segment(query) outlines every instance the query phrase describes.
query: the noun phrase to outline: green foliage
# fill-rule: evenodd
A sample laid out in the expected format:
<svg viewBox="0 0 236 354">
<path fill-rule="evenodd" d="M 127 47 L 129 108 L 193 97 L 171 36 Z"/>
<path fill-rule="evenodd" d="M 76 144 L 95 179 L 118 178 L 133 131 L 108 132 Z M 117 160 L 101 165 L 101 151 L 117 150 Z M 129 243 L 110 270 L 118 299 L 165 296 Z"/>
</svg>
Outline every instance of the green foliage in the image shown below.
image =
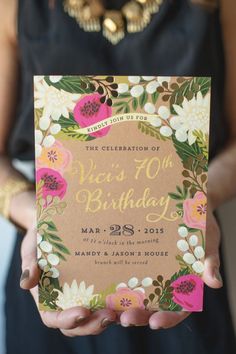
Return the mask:
<svg viewBox="0 0 236 354">
<path fill-rule="evenodd" d="M 171 94 L 169 94 L 168 98 L 170 101 L 170 105 L 172 114 L 176 113 L 173 106 L 174 104 L 181 105 L 184 99 L 191 100 L 200 91 L 204 97 L 208 92 L 209 92 L 211 84 L 211 79 L 207 77 L 192 77 L 194 78 L 186 79 L 182 78 L 182 80 L 179 80 L 179 86 L 178 84 L 174 84 L 174 89 Z"/>
<path fill-rule="evenodd" d="M 188 194 L 188 192 L 187 188 L 183 186 L 182 190 L 181 187 L 177 186 L 176 187 L 177 192 L 175 193 L 168 193 L 168 195 L 169 195 L 171 199 L 178 200 L 180 200 L 181 201 L 186 199 Z"/>
<path fill-rule="evenodd" d="M 188 267 L 184 268 L 183 268 L 179 270 L 179 272 L 174 273 L 171 278 L 171 280 L 170 278 L 171 283 L 178 279 L 180 277 L 185 275 L 190 274 L 190 271 Z"/>
<path fill-rule="evenodd" d="M 198 146 L 199 146 L 205 158 L 208 160 L 208 141 L 206 136 L 202 131 L 198 131 L 196 129 L 193 133 L 193 135 L 195 135 L 197 139 Z"/>
<path fill-rule="evenodd" d="M 66 136 L 74 138 L 81 141 L 87 141 L 95 139 L 95 137 L 93 137 L 87 134 L 81 134 L 77 131 L 80 127 L 76 121 L 74 119 L 73 115 L 70 113 L 68 118 L 61 116 L 58 122 L 61 126 L 62 128 L 61 132 L 62 131 Z"/>
<path fill-rule="evenodd" d="M 92 299 L 90 302 L 90 307 L 91 311 L 92 311 L 104 308 L 106 307 L 106 297 L 110 294 L 115 293 L 116 289 L 116 288 L 115 284 L 113 284 L 99 294 L 96 294 Z"/>
<path fill-rule="evenodd" d="M 89 78 L 78 76 L 63 76 L 61 80 L 58 82 L 54 83 L 50 81 L 49 76 L 45 76 L 45 80 L 48 85 L 53 86 L 58 89 L 60 89 L 70 93 L 80 94 L 91 93 L 92 91 L 89 87 L 89 86 L 85 88 L 83 83 L 87 83 L 88 79 Z"/>
<path fill-rule="evenodd" d="M 151 125 L 151 124 L 144 122 L 138 122 L 138 129 L 143 133 L 159 140 L 165 141 L 170 138 L 167 137 L 163 137 L 165 136 L 161 135 L 158 128 Z"/>
</svg>

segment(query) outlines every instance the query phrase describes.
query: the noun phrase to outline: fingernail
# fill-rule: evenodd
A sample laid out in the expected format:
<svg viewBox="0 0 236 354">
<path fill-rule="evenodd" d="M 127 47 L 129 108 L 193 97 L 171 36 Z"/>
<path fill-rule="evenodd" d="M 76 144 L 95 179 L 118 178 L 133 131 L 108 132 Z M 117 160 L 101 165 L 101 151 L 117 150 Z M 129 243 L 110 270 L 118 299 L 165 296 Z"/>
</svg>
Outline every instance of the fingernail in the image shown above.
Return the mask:
<svg viewBox="0 0 236 354">
<path fill-rule="evenodd" d="M 29 269 L 25 269 L 21 275 L 20 279 L 20 283 L 24 282 L 27 278 L 28 279 L 30 274 Z"/>
<path fill-rule="evenodd" d="M 214 274 L 215 278 L 220 282 L 223 284 L 222 276 L 221 275 L 218 268 L 216 268 Z"/>
<path fill-rule="evenodd" d="M 80 317 L 76 318 L 76 323 L 77 325 L 81 325 L 83 323 L 86 318 L 87 317 L 79 316 Z"/>
<path fill-rule="evenodd" d="M 163 329 L 163 327 L 158 326 L 151 324 L 150 323 L 150 327 L 152 330 L 156 330 Z"/>
<path fill-rule="evenodd" d="M 105 328 L 106 327 L 107 327 L 111 324 L 115 322 L 116 321 L 106 318 L 104 318 L 101 322 L 101 327 Z"/>
<path fill-rule="evenodd" d="M 122 327 L 128 327 L 135 326 L 133 324 L 129 323 L 121 323 Z"/>
</svg>

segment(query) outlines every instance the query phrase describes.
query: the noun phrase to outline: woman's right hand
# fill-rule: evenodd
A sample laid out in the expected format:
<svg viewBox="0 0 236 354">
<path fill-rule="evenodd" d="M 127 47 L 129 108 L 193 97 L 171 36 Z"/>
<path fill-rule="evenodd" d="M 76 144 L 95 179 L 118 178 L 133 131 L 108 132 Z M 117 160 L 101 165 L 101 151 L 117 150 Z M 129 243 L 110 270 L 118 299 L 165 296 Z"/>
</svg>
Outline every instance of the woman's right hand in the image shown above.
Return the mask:
<svg viewBox="0 0 236 354">
<path fill-rule="evenodd" d="M 37 264 L 37 253 L 36 238 L 37 236 L 35 210 L 35 196 L 34 192 L 27 191 L 17 195 L 12 199 L 11 208 L 11 219 L 16 222 L 27 230 L 26 234 L 23 239 L 21 248 L 22 266 L 22 274 L 20 282 L 21 289 L 30 290 L 35 302 L 38 306 L 38 283 L 40 275 L 40 270 Z M 63 334 L 71 337 L 75 336 L 99 334 L 110 324 L 116 322 L 116 313 L 108 309 L 103 309 L 92 313 L 87 309 L 78 306 L 70 309 L 58 312 L 43 311 L 39 311 L 41 317 L 44 324 L 51 328 L 59 328 Z"/>
</svg>

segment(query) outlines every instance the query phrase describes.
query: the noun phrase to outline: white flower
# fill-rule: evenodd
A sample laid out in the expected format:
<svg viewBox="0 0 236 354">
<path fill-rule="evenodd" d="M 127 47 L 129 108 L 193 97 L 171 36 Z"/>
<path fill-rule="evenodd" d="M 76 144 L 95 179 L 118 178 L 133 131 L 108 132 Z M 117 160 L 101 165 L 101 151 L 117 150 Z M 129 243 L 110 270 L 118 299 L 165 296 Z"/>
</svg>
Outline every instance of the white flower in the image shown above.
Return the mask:
<svg viewBox="0 0 236 354">
<path fill-rule="evenodd" d="M 196 258 L 190 253 L 188 252 L 183 255 L 183 260 L 188 264 L 193 264 L 196 260 Z"/>
<path fill-rule="evenodd" d="M 170 118 L 169 122 L 171 127 L 173 127 L 171 128 L 175 130 L 179 129 L 180 125 L 181 127 L 181 123 L 180 120 L 178 116 L 173 116 L 175 117 Z"/>
<path fill-rule="evenodd" d="M 144 105 L 144 109 L 146 113 L 153 114 L 155 112 L 155 108 L 154 104 L 148 102 Z"/>
<path fill-rule="evenodd" d="M 37 234 L 37 244 L 40 244 L 42 240 L 42 236 L 38 233 Z"/>
<path fill-rule="evenodd" d="M 54 278 L 58 278 L 60 273 L 59 274 L 59 270 L 54 267 L 53 267 L 51 268 L 50 269 L 51 274 L 52 272 L 51 277 Z"/>
<path fill-rule="evenodd" d="M 197 246 L 194 250 L 194 254 L 196 258 L 200 259 L 204 257 L 205 256 L 205 252 L 202 246 Z"/>
<path fill-rule="evenodd" d="M 140 76 L 128 76 L 128 81 L 133 84 L 138 84 L 140 81 Z"/>
<path fill-rule="evenodd" d="M 49 135 L 45 137 L 43 141 L 43 145 L 48 148 L 52 146 L 55 142 L 55 138 L 51 135 Z"/>
<path fill-rule="evenodd" d="M 182 239 L 183 240 L 179 240 L 177 243 L 177 246 L 180 251 L 184 252 L 188 250 L 189 248 L 188 242 L 187 241 Z"/>
<path fill-rule="evenodd" d="M 41 130 L 35 130 L 35 143 L 37 144 L 41 144 L 43 138 L 43 134 L 42 134 Z"/>
<path fill-rule="evenodd" d="M 150 81 L 154 79 L 156 77 L 154 76 L 142 76 L 142 79 L 146 81 Z"/>
<path fill-rule="evenodd" d="M 47 261 L 45 259 L 41 258 L 40 260 L 39 258 L 38 264 L 40 268 L 40 269 L 44 270 L 44 269 L 47 265 Z"/>
<path fill-rule="evenodd" d="M 60 116 L 62 115 L 67 118 L 69 117 L 69 111 L 73 109 L 75 105 L 75 101 L 79 99 L 81 95 L 79 94 L 74 94 L 61 90 L 57 89 L 53 86 L 49 86 L 45 81 L 41 82 L 35 83 L 35 108 L 43 108 L 43 116 L 48 118 L 51 116 L 53 120 L 59 120 Z"/>
<path fill-rule="evenodd" d="M 135 277 L 131 277 L 133 278 L 130 278 L 128 282 L 128 286 L 131 288 L 135 288 L 138 284 L 138 279 Z"/>
<path fill-rule="evenodd" d="M 53 76 L 49 76 L 49 80 L 53 83 L 55 83 L 59 82 L 62 78 L 64 76 L 54 75 Z"/>
<path fill-rule="evenodd" d="M 49 254 L 47 257 L 48 262 L 52 265 L 58 265 L 59 263 L 59 257 L 55 254 Z"/>
<path fill-rule="evenodd" d="M 116 290 L 120 288 L 127 288 L 128 287 L 126 283 L 120 283 L 116 286 Z"/>
<path fill-rule="evenodd" d="M 137 97 L 141 96 L 144 91 L 144 90 L 143 86 L 139 85 L 136 85 L 132 87 L 130 91 L 131 95 L 131 96 L 136 97 Z"/>
<path fill-rule="evenodd" d="M 160 106 L 158 109 L 158 113 L 161 118 L 165 120 L 169 118 L 170 116 L 170 111 L 168 107 L 164 106 Z"/>
<path fill-rule="evenodd" d="M 187 237 L 188 235 L 188 230 L 185 226 L 181 226 L 178 228 L 178 232 L 179 236 L 183 237 Z"/>
<path fill-rule="evenodd" d="M 182 129 L 178 129 L 175 134 L 176 138 L 179 142 L 185 142 L 187 140 L 188 136 L 186 131 Z"/>
<path fill-rule="evenodd" d="M 201 261 L 197 261 L 193 263 L 192 266 L 192 267 L 196 273 L 202 273 L 204 270 L 204 265 Z"/>
<path fill-rule="evenodd" d="M 50 121 L 49 117 L 46 117 L 42 116 L 39 120 L 39 125 L 40 129 L 44 131 L 48 129 L 51 121 Z"/>
<path fill-rule="evenodd" d="M 124 93 L 128 91 L 129 87 L 127 83 L 119 83 L 118 85 L 117 92 L 120 94 Z"/>
<path fill-rule="evenodd" d="M 52 251 L 52 245 L 47 241 L 42 241 L 40 244 L 40 246 L 41 250 L 48 253 Z"/>
<path fill-rule="evenodd" d="M 198 243 L 198 237 L 195 235 L 191 235 L 189 239 L 189 244 L 192 246 L 196 246 Z"/>
<path fill-rule="evenodd" d="M 173 106 L 176 112 L 178 117 L 181 124 L 179 128 L 177 129 L 176 134 L 176 139 L 180 138 L 184 141 L 188 140 L 188 142 L 191 146 L 196 140 L 196 136 L 192 135 L 194 130 L 201 131 L 205 134 L 209 132 L 209 114 L 210 96 L 208 93 L 204 98 L 201 92 L 198 92 L 197 97 L 193 97 L 189 102 L 185 97 L 182 105 L 183 107 L 174 104 Z"/>
<path fill-rule="evenodd" d="M 156 127 L 160 127 L 162 123 L 161 119 L 157 117 L 153 116 L 148 118 L 148 122 L 153 126 Z"/>
<path fill-rule="evenodd" d="M 151 286 L 153 281 L 152 278 L 148 277 L 147 277 L 143 279 L 141 283 L 143 285 L 141 286 L 147 287 Z"/>
<path fill-rule="evenodd" d="M 166 137 L 170 137 L 172 134 L 172 129 L 170 127 L 166 126 L 162 126 L 160 129 L 160 133 L 164 136 Z"/>
<path fill-rule="evenodd" d="M 135 291 L 139 291 L 143 293 L 145 293 L 145 291 L 142 287 L 138 287 L 133 289 Z"/>
<path fill-rule="evenodd" d="M 90 285 L 87 289 L 84 281 L 83 281 L 78 285 L 76 280 L 73 280 L 73 281 L 70 287 L 67 283 L 64 284 L 62 292 L 56 289 L 53 290 L 58 292 L 58 298 L 56 302 L 57 305 L 64 310 L 73 307 L 77 306 L 81 306 L 89 308 L 90 302 L 93 298 L 96 295 L 93 295 L 94 287 L 94 285 Z"/>
<path fill-rule="evenodd" d="M 154 81 L 149 82 L 146 87 L 146 89 L 147 93 L 152 94 L 154 93 L 159 85 L 159 84 L 156 80 L 152 80 Z"/>
<path fill-rule="evenodd" d="M 55 135 L 59 133 L 61 130 L 61 125 L 57 123 L 53 124 L 50 128 L 50 133 Z"/>
<path fill-rule="evenodd" d="M 39 247 L 37 247 L 37 259 L 40 259 L 42 257 L 42 253 Z"/>
<path fill-rule="evenodd" d="M 37 144 L 35 144 L 35 157 L 37 158 L 41 155 L 42 151 L 42 149 L 41 145 Z"/>
</svg>

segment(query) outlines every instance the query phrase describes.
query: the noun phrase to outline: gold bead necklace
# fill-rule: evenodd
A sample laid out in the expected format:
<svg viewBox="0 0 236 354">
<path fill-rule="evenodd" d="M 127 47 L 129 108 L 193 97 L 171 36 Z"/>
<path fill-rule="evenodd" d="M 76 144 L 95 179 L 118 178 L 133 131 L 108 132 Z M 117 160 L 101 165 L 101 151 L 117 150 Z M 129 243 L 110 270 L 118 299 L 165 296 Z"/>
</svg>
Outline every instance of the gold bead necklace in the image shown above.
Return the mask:
<svg viewBox="0 0 236 354">
<path fill-rule="evenodd" d="M 119 10 L 106 10 L 101 1 L 99 0 L 64 0 L 64 9 L 71 17 L 75 18 L 79 25 L 84 31 L 91 32 L 98 32 L 102 30 L 104 37 L 110 41 L 114 45 L 124 38 L 125 34 L 125 23 L 126 25 L 126 29 L 128 33 L 133 33 L 142 31 L 150 23 L 152 15 L 158 12 L 163 0 L 132 0 L 128 2 Z"/>
</svg>

